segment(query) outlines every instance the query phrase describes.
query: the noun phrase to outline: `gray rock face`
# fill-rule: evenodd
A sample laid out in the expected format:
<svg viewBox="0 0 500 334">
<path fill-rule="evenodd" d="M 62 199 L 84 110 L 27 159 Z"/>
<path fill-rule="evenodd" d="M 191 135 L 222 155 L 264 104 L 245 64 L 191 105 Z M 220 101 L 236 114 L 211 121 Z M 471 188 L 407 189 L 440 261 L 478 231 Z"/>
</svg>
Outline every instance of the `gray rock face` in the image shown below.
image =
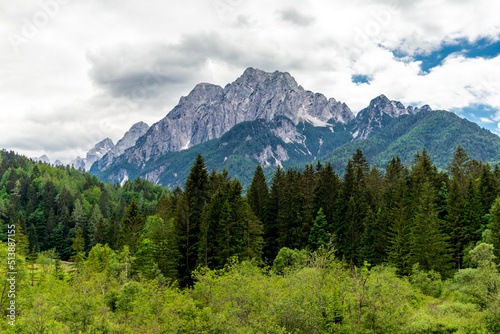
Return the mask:
<svg viewBox="0 0 500 334">
<path fill-rule="evenodd" d="M 85 165 L 85 169 L 88 171 L 94 163 L 95 162 L 99 160 L 108 152 L 114 147 L 114 144 L 112 140 L 108 138 L 107 138 L 102 141 L 96 144 L 91 150 L 87 152 Z"/>
<path fill-rule="evenodd" d="M 396 118 L 402 115 L 412 115 L 417 113 L 422 110 L 432 110 L 427 104 L 420 108 L 415 108 L 411 106 L 405 107 L 400 101 L 391 101 L 384 95 L 380 95 L 371 101 L 368 107 L 363 109 L 356 115 L 355 124 L 353 132 L 353 136 L 355 140 L 359 140 L 366 139 L 375 129 L 384 127 L 384 117 Z"/>
<path fill-rule="evenodd" d="M 79 156 L 78 155 L 75 159 L 70 162 L 70 165 L 77 169 L 85 169 L 85 163 L 86 159 Z"/>
<path fill-rule="evenodd" d="M 97 170 L 101 170 L 111 165 L 114 159 L 124 153 L 126 149 L 134 146 L 139 138 L 146 133 L 149 128 L 148 124 L 142 122 L 138 122 L 131 127 L 117 143 L 114 147 L 113 147 L 100 159 L 95 162 L 92 168 L 97 168 Z"/>
<path fill-rule="evenodd" d="M 86 158 L 82 158 L 78 156 L 72 161 L 69 163 L 75 168 L 81 168 L 89 171 L 92 165 L 95 162 L 99 160 L 109 151 L 115 146 L 111 139 L 107 138 L 100 142 L 95 145 L 92 149 L 87 152 Z"/>
<path fill-rule="evenodd" d="M 164 153 L 179 151 L 221 136 L 238 123 L 260 119 L 271 120 L 278 116 L 284 116 L 290 119 L 296 125 L 300 122 L 309 122 L 316 126 L 321 126 L 325 127 L 337 122 L 346 123 L 354 119 L 352 112 L 345 104 L 332 99 L 328 99 L 323 95 L 304 90 L 290 74 L 281 72 L 268 73 L 257 69 L 249 68 L 234 82 L 223 88 L 219 86 L 205 83 L 199 84 L 193 89 L 187 97 L 182 97 L 176 107 L 164 118 L 154 125 L 137 141 L 136 145 L 127 150 L 120 159 L 139 166 L 150 159 L 154 159 Z"/>
</svg>

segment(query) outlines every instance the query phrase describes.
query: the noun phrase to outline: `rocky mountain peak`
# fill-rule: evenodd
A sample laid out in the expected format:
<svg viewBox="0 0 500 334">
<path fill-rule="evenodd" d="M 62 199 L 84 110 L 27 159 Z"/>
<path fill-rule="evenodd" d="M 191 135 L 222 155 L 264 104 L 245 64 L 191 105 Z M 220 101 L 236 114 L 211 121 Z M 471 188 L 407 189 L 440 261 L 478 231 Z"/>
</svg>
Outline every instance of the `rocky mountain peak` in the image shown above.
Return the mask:
<svg viewBox="0 0 500 334">
<path fill-rule="evenodd" d="M 374 114 L 380 114 L 384 113 L 392 117 L 392 118 L 397 117 L 404 114 L 411 114 L 408 112 L 414 108 L 407 109 L 401 102 L 397 101 L 391 101 L 383 94 L 371 100 L 368 108 L 366 108 L 367 112 Z"/>
<path fill-rule="evenodd" d="M 132 132 L 143 132 L 145 128 L 147 130 L 149 127 L 150 126 L 146 123 L 141 121 L 132 125 L 132 126 L 128 132 L 126 133 Z M 118 145 L 118 144 L 120 141 L 116 144 Z"/>
<path fill-rule="evenodd" d="M 89 171 L 91 167 L 94 163 L 95 162 L 99 160 L 109 151 L 115 146 L 113 142 L 110 138 L 106 138 L 100 142 L 95 145 L 91 150 L 87 152 L 86 156 L 85 165 L 85 170 Z"/>
<path fill-rule="evenodd" d="M 356 124 L 353 135 L 356 140 L 361 139 L 366 139 L 375 129 L 384 127 L 384 117 L 396 118 L 405 115 L 412 115 L 417 113 L 422 110 L 433 110 L 427 105 L 420 108 L 415 108 L 411 106 L 405 107 L 401 102 L 397 101 L 391 100 L 382 94 L 371 100 L 369 106 L 360 111 L 356 116 Z"/>
<path fill-rule="evenodd" d="M 112 163 L 114 158 L 122 154 L 129 148 L 135 145 L 138 139 L 146 133 L 150 126 L 143 121 L 136 123 L 131 127 L 117 143 L 116 145 L 106 152 L 104 156 L 96 161 L 93 162 L 92 168 L 97 168 L 98 171 L 108 166 Z"/>
<path fill-rule="evenodd" d="M 346 105 L 333 99 L 328 100 L 324 95 L 304 90 L 289 73 L 276 71 L 268 72 L 253 68 L 249 68 L 237 79 L 223 88 L 216 85 L 205 83 L 198 84 L 187 96 L 181 98 L 178 105 L 164 118 L 153 125 L 134 147 L 124 153 L 126 161 L 137 166 L 164 153 L 183 150 L 212 139 L 219 138 L 237 124 L 242 122 L 263 119 L 270 121 L 278 117 L 285 117 L 289 119 L 296 125 L 302 122 L 307 122 L 319 127 L 331 127 L 333 123 L 346 123 L 354 119 L 354 115 Z"/>
</svg>

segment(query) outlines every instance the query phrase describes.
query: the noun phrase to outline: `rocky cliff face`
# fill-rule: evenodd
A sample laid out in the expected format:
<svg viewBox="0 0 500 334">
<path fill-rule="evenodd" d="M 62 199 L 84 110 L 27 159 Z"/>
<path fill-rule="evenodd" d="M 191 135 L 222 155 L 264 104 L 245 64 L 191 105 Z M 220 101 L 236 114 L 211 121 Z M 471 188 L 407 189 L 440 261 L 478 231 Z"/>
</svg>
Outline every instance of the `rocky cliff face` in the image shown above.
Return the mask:
<svg viewBox="0 0 500 334">
<path fill-rule="evenodd" d="M 136 145 L 125 152 L 121 159 L 136 166 L 138 166 L 167 152 L 176 152 L 221 136 L 237 124 L 246 121 L 252 121 L 259 119 L 271 120 L 278 116 L 288 117 L 296 125 L 300 122 L 307 122 L 317 126 L 327 127 L 335 123 L 346 123 L 354 119 L 352 112 L 345 104 L 332 99 L 328 99 L 323 95 L 304 90 L 290 74 L 281 72 L 268 73 L 257 69 L 249 68 L 235 82 L 228 84 L 225 88 L 215 85 L 203 83 L 196 86 L 188 96 L 181 98 L 178 105 L 163 119 L 151 127 L 146 134 L 137 141 Z"/>
<path fill-rule="evenodd" d="M 402 115 L 412 115 L 417 113 L 422 110 L 432 110 L 428 105 L 426 105 L 420 108 L 415 108 L 411 106 L 405 107 L 400 101 L 391 101 L 384 95 L 380 95 L 371 101 L 368 107 L 362 110 L 356 115 L 355 124 L 352 133 L 354 140 L 360 140 L 365 139 L 375 130 L 383 127 L 386 120 L 390 118 L 396 118 Z"/>
<path fill-rule="evenodd" d="M 114 147 L 113 147 L 100 159 L 94 162 L 93 168 L 98 170 L 102 170 L 112 164 L 113 160 L 125 152 L 125 150 L 135 145 L 137 141 L 140 137 L 146 133 L 149 127 L 146 123 L 142 122 L 138 122 L 131 127 L 117 143 Z"/>
<path fill-rule="evenodd" d="M 69 163 L 76 168 L 81 168 L 89 171 L 92 165 L 101 158 L 114 147 L 114 143 L 110 138 L 106 138 L 100 142 L 95 145 L 92 149 L 87 152 L 86 158 L 82 158 L 78 156 L 72 161 Z"/>
<path fill-rule="evenodd" d="M 121 141 L 93 166 L 91 172 L 114 182 L 123 182 L 129 178 L 142 177 L 154 182 L 171 185 L 183 182 L 178 174 L 188 169 L 192 159 L 191 155 L 200 152 L 207 155 L 207 160 L 215 166 L 242 170 L 244 164 L 251 170 L 258 163 L 265 167 L 289 165 L 311 162 L 345 144 L 371 137 L 403 115 L 411 116 L 422 110 L 431 110 L 428 106 L 419 108 L 405 107 L 402 103 L 390 100 L 382 94 L 371 101 L 368 107 L 360 111 L 355 117 L 347 105 L 332 98 L 328 99 L 323 95 L 302 89 L 290 74 L 278 71 L 270 73 L 249 67 L 235 82 L 222 87 L 206 83 L 198 84 L 186 97 L 181 97 L 178 104 L 168 115 L 148 129 L 146 124 L 134 125 Z"/>
<path fill-rule="evenodd" d="M 87 152 L 86 156 L 85 165 L 85 169 L 89 171 L 91 167 L 94 163 L 95 162 L 99 160 L 108 152 L 114 147 L 114 144 L 112 140 L 108 138 L 107 138 L 102 141 L 96 144 L 91 150 Z"/>
</svg>

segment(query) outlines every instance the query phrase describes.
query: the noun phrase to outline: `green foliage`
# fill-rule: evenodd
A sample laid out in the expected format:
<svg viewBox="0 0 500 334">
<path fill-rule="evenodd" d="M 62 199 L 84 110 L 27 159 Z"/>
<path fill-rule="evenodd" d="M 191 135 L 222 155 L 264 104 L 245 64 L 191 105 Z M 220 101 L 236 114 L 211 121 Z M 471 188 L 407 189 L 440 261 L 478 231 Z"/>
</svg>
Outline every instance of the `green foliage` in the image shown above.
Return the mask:
<svg viewBox="0 0 500 334">
<path fill-rule="evenodd" d="M 319 247 L 327 245 L 330 242 L 331 234 L 328 232 L 329 228 L 327 221 L 322 208 L 320 208 L 317 215 L 310 232 L 309 237 L 309 247 L 314 250 L 318 249 Z"/>
<path fill-rule="evenodd" d="M 10 233 L 6 227 L 15 223 L 20 291 L 19 300 L 22 307 L 19 324 L 33 332 L 124 332 L 294 333 L 365 333 L 494 332 L 498 331 L 500 278 L 496 268 L 500 201 L 497 197 L 500 170 L 472 159 L 459 147 L 449 167 L 450 175 L 439 172 L 425 149 L 417 154 L 411 168 L 405 167 L 399 157 L 392 158 L 384 176 L 375 166 L 370 167 L 364 153 L 358 150 L 350 157 L 342 181 L 329 164 L 308 165 L 304 171 L 276 169 L 269 193 L 264 170 L 257 168 L 252 187 L 244 198 L 242 185 L 226 171 L 208 173 L 201 154 L 194 161 L 185 189 L 166 190 L 143 180 L 134 180 L 121 186 L 101 183 L 96 177 L 70 168 L 55 168 L 4 152 L 0 154 L 0 216 L 5 228 L 4 238 Z M 69 275 L 67 265 L 58 259 L 66 260 L 72 255 L 78 269 Z M 6 246 L 1 244 L 0 253 L 4 265 L 7 258 Z M 4 295 L 0 300 L 4 308 L 7 300 Z"/>
<path fill-rule="evenodd" d="M 411 284 L 416 288 L 422 292 L 422 293 L 435 298 L 439 298 L 443 292 L 444 286 L 439 273 L 432 270 L 428 271 L 420 270 L 419 264 L 415 264 L 412 269 L 411 280 Z"/>
<path fill-rule="evenodd" d="M 290 270 L 294 270 L 300 268 L 305 265 L 307 258 L 307 253 L 304 249 L 300 251 L 296 249 L 293 250 L 286 247 L 282 247 L 278 253 L 273 263 L 273 269 L 275 273 L 280 274 L 284 273 Z"/>
</svg>

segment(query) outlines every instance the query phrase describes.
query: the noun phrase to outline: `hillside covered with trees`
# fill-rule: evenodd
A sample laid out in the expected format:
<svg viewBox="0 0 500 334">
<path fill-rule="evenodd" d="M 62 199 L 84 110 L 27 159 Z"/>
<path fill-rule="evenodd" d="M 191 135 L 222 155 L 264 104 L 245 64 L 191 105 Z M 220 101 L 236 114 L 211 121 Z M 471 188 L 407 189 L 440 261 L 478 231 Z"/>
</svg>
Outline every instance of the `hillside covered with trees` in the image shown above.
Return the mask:
<svg viewBox="0 0 500 334">
<path fill-rule="evenodd" d="M 417 153 L 410 168 L 395 156 L 386 167 L 385 173 L 368 163 L 361 150 L 355 150 L 341 179 L 330 163 L 309 165 L 302 171 L 277 168 L 271 180 L 266 180 L 262 168 L 257 167 L 251 184 L 244 197 L 241 183 L 225 172 L 208 171 L 201 155 L 196 158 L 183 188 L 166 189 L 143 180 L 128 181 L 122 186 L 101 182 L 96 177 L 70 167 L 52 167 L 2 150 L 0 157 L 0 219 L 3 241 L 7 240 L 8 226 L 16 225 L 18 280 L 18 331 L 3 322 L 2 332 L 23 333 L 308 333 L 495 333 L 500 331 L 500 277 L 497 268 L 500 246 L 500 168 L 474 160 L 459 146 L 445 172 L 435 168 L 425 149 Z M 7 281 L 0 284 L 4 292 L 0 300 L 2 311 L 7 307 Z M 3 242 L 0 248 L 2 262 L 7 262 L 7 244 Z M 71 267 L 62 266 L 60 260 L 71 260 Z"/>
</svg>

